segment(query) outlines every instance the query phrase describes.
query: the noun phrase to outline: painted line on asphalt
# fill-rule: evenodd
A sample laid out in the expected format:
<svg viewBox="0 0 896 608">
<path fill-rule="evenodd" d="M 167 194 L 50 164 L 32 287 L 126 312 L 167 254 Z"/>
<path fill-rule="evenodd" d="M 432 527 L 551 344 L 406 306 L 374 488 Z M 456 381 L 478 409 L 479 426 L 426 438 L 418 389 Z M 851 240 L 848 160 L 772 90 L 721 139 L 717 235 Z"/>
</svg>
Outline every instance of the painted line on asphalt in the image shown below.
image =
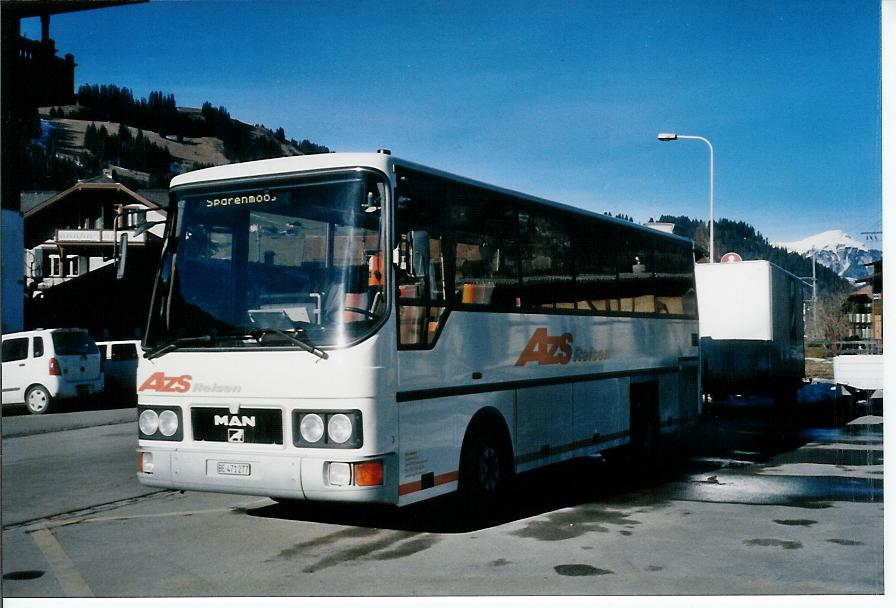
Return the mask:
<svg viewBox="0 0 896 608">
<path fill-rule="evenodd" d="M 258 507 L 270 503 L 269 499 L 259 499 L 245 504 L 209 509 L 197 510 L 175 511 L 128 515 L 112 515 L 97 517 L 87 515 L 79 517 L 44 522 L 47 527 L 55 528 L 86 523 L 101 523 L 115 521 L 123 521 L 160 518 L 175 517 L 183 517 L 197 515 L 224 513 Z"/>
<path fill-rule="evenodd" d="M 62 547 L 54 535 L 43 523 L 36 526 L 32 526 L 27 529 L 37 546 L 48 562 L 50 570 L 60 584 L 66 597 L 84 597 L 91 598 L 95 597 L 92 591 Z"/>
<path fill-rule="evenodd" d="M 44 523 L 50 528 L 58 526 L 52 522 L 66 516 L 72 516 L 76 514 L 82 514 L 79 518 L 69 517 L 70 520 L 81 519 L 95 513 L 118 508 L 138 503 L 143 499 L 156 496 L 162 494 L 173 494 L 177 491 L 167 490 L 155 490 L 146 493 L 131 497 L 89 507 L 76 509 L 61 513 L 58 513 L 22 521 L 17 521 L 3 525 L 2 530 L 4 532 L 15 529 L 37 525 Z"/>
</svg>

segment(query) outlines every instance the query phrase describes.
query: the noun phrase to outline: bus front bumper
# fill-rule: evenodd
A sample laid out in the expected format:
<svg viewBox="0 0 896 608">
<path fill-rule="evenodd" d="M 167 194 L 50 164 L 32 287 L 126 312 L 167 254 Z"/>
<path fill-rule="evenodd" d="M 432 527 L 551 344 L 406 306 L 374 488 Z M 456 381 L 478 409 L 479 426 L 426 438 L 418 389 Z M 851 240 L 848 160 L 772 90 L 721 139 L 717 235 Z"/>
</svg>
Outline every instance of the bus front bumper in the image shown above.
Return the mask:
<svg viewBox="0 0 896 608">
<path fill-rule="evenodd" d="M 138 450 L 138 479 L 141 484 L 159 488 L 267 496 L 272 498 L 323 501 L 360 502 L 398 504 L 397 482 L 398 476 L 397 457 L 394 453 L 359 458 L 319 457 L 264 453 L 194 452 L 163 447 L 140 446 Z"/>
</svg>

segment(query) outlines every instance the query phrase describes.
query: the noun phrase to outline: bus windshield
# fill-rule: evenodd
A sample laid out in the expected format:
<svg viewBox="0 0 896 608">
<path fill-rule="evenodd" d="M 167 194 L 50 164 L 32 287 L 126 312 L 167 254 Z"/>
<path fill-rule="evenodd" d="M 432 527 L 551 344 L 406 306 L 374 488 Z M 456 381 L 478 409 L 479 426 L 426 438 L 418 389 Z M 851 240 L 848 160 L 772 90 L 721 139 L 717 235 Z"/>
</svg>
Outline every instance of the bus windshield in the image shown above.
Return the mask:
<svg viewBox="0 0 896 608">
<path fill-rule="evenodd" d="M 165 244 L 145 344 L 156 352 L 185 348 L 301 347 L 314 353 L 318 347 L 339 347 L 359 341 L 374 331 L 385 313 L 382 207 L 386 188 L 384 180 L 370 172 L 356 170 L 269 182 L 263 181 L 174 193 L 176 208 L 168 215 L 173 227 Z"/>
</svg>

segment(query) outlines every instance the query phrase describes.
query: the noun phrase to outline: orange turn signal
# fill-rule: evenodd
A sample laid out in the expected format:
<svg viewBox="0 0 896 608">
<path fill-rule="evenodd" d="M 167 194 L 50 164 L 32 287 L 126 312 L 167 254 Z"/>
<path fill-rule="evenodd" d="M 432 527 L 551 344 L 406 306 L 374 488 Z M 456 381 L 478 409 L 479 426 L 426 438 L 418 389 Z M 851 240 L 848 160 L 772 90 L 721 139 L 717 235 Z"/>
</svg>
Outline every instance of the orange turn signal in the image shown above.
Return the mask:
<svg viewBox="0 0 896 608">
<path fill-rule="evenodd" d="M 354 473 L 355 485 L 360 486 L 378 486 L 383 485 L 384 477 L 383 462 L 380 460 L 358 463 L 354 463 Z"/>
<path fill-rule="evenodd" d="M 152 453 L 146 452 L 138 452 L 138 472 L 145 474 L 152 474 L 154 469 Z"/>
</svg>

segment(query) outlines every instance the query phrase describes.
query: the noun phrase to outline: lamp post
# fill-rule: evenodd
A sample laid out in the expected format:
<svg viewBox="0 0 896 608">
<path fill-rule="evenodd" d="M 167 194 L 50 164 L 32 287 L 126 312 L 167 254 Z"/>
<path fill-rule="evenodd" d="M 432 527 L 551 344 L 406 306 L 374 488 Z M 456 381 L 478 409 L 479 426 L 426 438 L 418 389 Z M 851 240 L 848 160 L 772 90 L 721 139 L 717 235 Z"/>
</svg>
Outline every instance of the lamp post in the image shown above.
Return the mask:
<svg viewBox="0 0 896 608">
<path fill-rule="evenodd" d="M 714 154 L 713 147 L 709 140 L 703 137 L 690 135 L 684 135 L 672 133 L 659 133 L 657 137 L 660 141 L 673 141 L 679 139 L 685 139 L 698 140 L 703 142 L 709 147 L 710 157 L 710 205 L 709 228 L 709 235 L 710 263 L 715 263 L 714 244 L 714 200 L 713 196 L 714 184 Z"/>
</svg>

